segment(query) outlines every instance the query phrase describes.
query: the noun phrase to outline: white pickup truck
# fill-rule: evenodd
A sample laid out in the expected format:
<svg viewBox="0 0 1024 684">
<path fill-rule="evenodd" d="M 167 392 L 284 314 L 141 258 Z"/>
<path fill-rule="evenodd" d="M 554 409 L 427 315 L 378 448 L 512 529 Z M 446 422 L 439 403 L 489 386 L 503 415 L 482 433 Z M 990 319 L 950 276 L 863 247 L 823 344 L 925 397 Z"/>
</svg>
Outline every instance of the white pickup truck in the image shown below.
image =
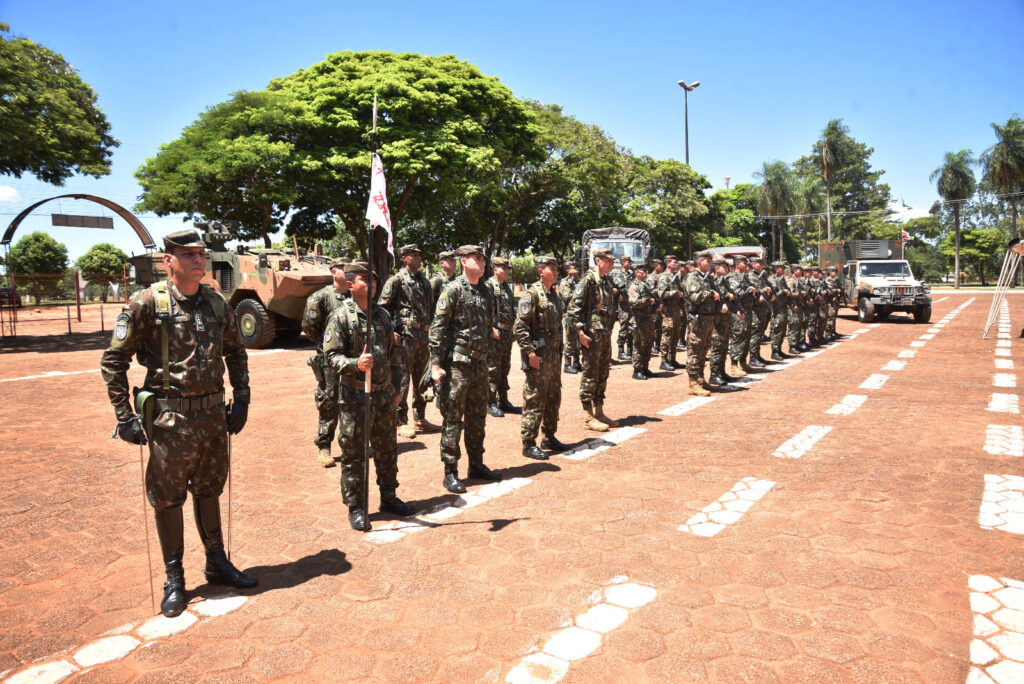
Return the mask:
<svg viewBox="0 0 1024 684">
<path fill-rule="evenodd" d="M 915 278 L 907 260 L 884 260 L 858 260 L 847 262 L 844 268 L 846 278 L 847 300 L 850 307 L 856 309 L 860 322 L 867 323 L 875 319 L 884 320 L 894 311 L 911 313 L 916 323 L 928 323 L 931 315 L 930 287 Z"/>
</svg>

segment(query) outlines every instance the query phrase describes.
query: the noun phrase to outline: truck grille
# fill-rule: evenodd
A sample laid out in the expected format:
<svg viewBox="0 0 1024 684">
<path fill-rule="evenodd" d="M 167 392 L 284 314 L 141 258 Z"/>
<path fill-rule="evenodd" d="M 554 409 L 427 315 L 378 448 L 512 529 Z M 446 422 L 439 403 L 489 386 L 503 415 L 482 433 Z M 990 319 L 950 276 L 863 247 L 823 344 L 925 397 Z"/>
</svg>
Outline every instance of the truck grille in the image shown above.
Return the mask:
<svg viewBox="0 0 1024 684">
<path fill-rule="evenodd" d="M 899 295 L 915 295 L 914 287 L 910 286 L 895 286 L 894 289 L 894 294 Z"/>
<path fill-rule="evenodd" d="M 216 264 L 214 270 L 214 275 L 217 283 L 222 293 L 230 291 L 233 285 L 233 268 L 228 264 Z"/>
</svg>

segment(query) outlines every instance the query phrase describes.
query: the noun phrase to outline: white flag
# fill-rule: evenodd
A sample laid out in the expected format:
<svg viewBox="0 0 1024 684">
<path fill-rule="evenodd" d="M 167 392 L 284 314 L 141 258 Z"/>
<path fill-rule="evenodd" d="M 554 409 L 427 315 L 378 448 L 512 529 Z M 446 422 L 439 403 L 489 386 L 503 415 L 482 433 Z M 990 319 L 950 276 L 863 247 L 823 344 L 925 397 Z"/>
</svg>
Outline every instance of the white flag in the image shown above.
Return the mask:
<svg viewBox="0 0 1024 684">
<path fill-rule="evenodd" d="M 386 183 L 381 159 L 377 154 L 373 154 L 371 166 L 371 179 L 370 196 L 366 216 L 370 223 L 371 227 L 378 226 L 385 228 L 388 238 L 388 250 L 394 257 L 392 228 L 386 195 Z"/>
</svg>

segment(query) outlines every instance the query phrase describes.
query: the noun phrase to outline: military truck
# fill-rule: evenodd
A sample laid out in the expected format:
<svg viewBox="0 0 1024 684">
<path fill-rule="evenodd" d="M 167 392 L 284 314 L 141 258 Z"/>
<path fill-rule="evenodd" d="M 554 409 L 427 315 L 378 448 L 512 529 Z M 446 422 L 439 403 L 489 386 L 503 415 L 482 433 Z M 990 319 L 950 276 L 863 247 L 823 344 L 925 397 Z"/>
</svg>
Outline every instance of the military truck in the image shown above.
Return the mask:
<svg viewBox="0 0 1024 684">
<path fill-rule="evenodd" d="M 884 320 L 892 313 L 898 311 L 910 313 L 917 323 L 929 323 L 931 315 L 930 287 L 915 277 L 908 262 L 904 258 L 904 244 L 902 240 L 854 240 L 819 244 L 819 259 L 822 266 L 839 264 L 842 268 L 845 279 L 847 305 L 857 311 L 859 322 L 868 323 L 875 319 Z"/>
<path fill-rule="evenodd" d="M 580 263 L 582 268 L 586 269 L 593 264 L 593 251 L 597 249 L 611 249 L 615 256 L 617 268 L 621 256 L 628 256 L 635 263 L 649 263 L 650 259 L 657 256 L 657 250 L 651 244 L 649 233 L 644 229 L 621 227 L 607 227 L 587 230 L 583 233 L 580 247 L 576 251 L 576 258 Z"/>
<path fill-rule="evenodd" d="M 235 237 L 218 222 L 195 222 L 196 227 L 204 231 L 203 238 L 208 247 L 207 270 L 202 282 L 223 295 L 235 310 L 240 335 L 246 347 L 261 348 L 269 345 L 278 337 L 298 334 L 307 298 L 315 291 L 333 282 L 328 257 L 317 255 L 291 255 L 276 249 L 252 248 L 241 245 L 230 251 L 224 244 Z M 135 283 L 146 286 L 165 278 L 161 252 L 133 257 L 130 261 L 135 270 Z"/>
</svg>

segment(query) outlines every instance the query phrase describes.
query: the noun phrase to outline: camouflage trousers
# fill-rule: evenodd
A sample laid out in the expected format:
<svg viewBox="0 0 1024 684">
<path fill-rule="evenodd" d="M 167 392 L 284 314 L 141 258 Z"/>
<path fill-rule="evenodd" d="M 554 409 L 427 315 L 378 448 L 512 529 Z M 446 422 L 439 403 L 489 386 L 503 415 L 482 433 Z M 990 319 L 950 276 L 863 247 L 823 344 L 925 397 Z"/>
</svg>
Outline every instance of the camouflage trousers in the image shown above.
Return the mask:
<svg viewBox="0 0 1024 684">
<path fill-rule="evenodd" d="M 772 308 L 771 304 L 757 304 L 753 309 L 751 323 L 750 350 L 750 354 L 756 356 L 760 356 L 760 348 L 762 340 L 765 335 L 772 317 Z"/>
<path fill-rule="evenodd" d="M 334 436 L 338 420 L 338 389 L 337 370 L 331 365 L 326 363 L 323 367 L 323 381 L 319 380 L 314 395 L 315 404 L 318 411 L 318 427 L 315 445 L 319 448 L 329 448 Z"/>
<path fill-rule="evenodd" d="M 635 372 L 649 370 L 652 346 L 654 338 L 653 316 L 636 316 L 633 332 L 633 368 Z"/>
<path fill-rule="evenodd" d="M 773 305 L 772 312 L 770 335 L 771 339 L 771 348 L 773 353 L 777 352 L 781 353 L 782 344 L 786 337 L 787 325 L 787 313 L 788 307 L 784 304 Z"/>
<path fill-rule="evenodd" d="M 223 491 L 230 465 L 225 407 L 222 403 L 204 410 L 185 414 L 164 410 L 155 416 L 149 440 L 149 458 L 145 475 L 147 499 L 156 511 L 160 511 L 182 507 L 190 490 L 194 498 L 218 498 Z"/>
<path fill-rule="evenodd" d="M 840 304 L 837 302 L 830 305 L 828 310 L 826 330 L 830 336 L 835 334 L 836 330 L 837 317 Z"/>
<path fill-rule="evenodd" d="M 521 427 L 522 442 L 524 446 L 534 446 L 540 427 L 545 435 L 554 435 L 557 430 L 561 396 L 561 370 L 559 354 L 541 353 L 541 368 L 525 370 L 525 380 L 523 390 L 523 409 Z"/>
<path fill-rule="evenodd" d="M 580 383 L 579 397 L 583 405 L 603 405 L 611 361 L 611 336 L 609 332 L 593 333 L 588 347 L 581 346 L 582 377 Z"/>
<path fill-rule="evenodd" d="M 428 337 L 426 331 L 414 330 L 411 336 L 408 329 L 406 333 L 402 335 L 402 345 L 399 350 L 402 362 L 402 370 L 399 391 L 402 398 L 398 408 L 397 420 L 401 424 L 408 423 L 408 405 L 407 398 L 410 390 L 413 398 L 412 402 L 414 416 L 422 418 L 426 404 L 426 399 L 419 386 L 419 381 L 422 377 L 429 362 Z"/>
<path fill-rule="evenodd" d="M 749 310 L 743 313 L 730 313 L 731 321 L 731 338 L 729 344 L 729 355 L 734 365 L 738 365 L 742 362 L 746 363 L 751 345 L 751 314 Z"/>
<path fill-rule="evenodd" d="M 371 394 L 370 439 L 377 484 L 384 496 L 393 494 L 399 485 L 397 478 L 397 413 L 394 407 L 392 392 L 381 391 Z M 343 403 L 339 405 L 339 418 L 338 441 L 341 451 L 341 464 L 340 485 L 344 503 L 348 506 L 359 505 L 364 488 L 363 465 L 365 437 L 364 424 L 364 404 Z"/>
<path fill-rule="evenodd" d="M 813 336 L 813 332 L 816 324 L 817 311 L 817 307 L 804 307 L 803 316 L 801 320 L 801 339 L 807 343 L 809 335 Z"/>
<path fill-rule="evenodd" d="M 724 374 L 725 368 L 725 359 L 727 358 L 730 339 L 731 327 L 730 314 L 714 314 L 713 319 L 713 329 L 708 356 L 711 374 Z"/>
<path fill-rule="evenodd" d="M 485 359 L 468 361 L 456 361 L 452 363 L 449 392 L 446 403 L 442 407 L 443 421 L 441 443 L 441 460 L 448 465 L 457 464 L 461 454 L 459 445 L 463 430 L 466 449 L 470 464 L 481 464 L 484 451 L 485 421 L 487 413 L 488 393 L 488 366 Z"/>
<path fill-rule="evenodd" d="M 705 363 L 709 347 L 711 343 L 714 325 L 714 315 L 703 315 L 690 318 L 687 339 L 687 362 L 686 366 L 688 375 L 691 380 L 703 379 Z"/>
<path fill-rule="evenodd" d="M 663 316 L 660 312 L 655 314 L 653 322 L 654 328 L 652 339 L 652 353 L 659 353 L 660 351 L 662 334 Z"/>
<path fill-rule="evenodd" d="M 624 347 L 633 343 L 633 331 L 635 327 L 635 320 L 632 312 L 628 310 L 623 311 L 623 305 L 620 303 L 617 315 L 618 324 L 617 343 L 619 347 Z"/>
<path fill-rule="evenodd" d="M 801 334 L 804 328 L 803 313 L 803 309 L 798 305 L 787 307 L 788 341 L 790 350 L 794 350 L 798 346 L 802 344 L 804 340 L 801 339 Z"/>
<path fill-rule="evenodd" d="M 667 361 L 674 363 L 676 358 L 677 348 L 680 339 L 681 325 L 681 317 L 679 311 L 673 312 L 664 312 L 663 317 L 661 336 L 661 354 L 663 362 Z"/>
<path fill-rule="evenodd" d="M 511 330 L 499 330 L 500 338 L 496 340 L 492 338 L 490 342 L 488 365 L 489 398 L 492 403 L 506 396 L 509 388 L 508 379 L 510 368 L 512 348 L 514 338 Z"/>
<path fill-rule="evenodd" d="M 579 353 L 580 344 L 578 337 L 578 330 L 567 322 L 563 323 L 564 339 L 564 357 L 567 364 L 575 358 Z"/>
<path fill-rule="evenodd" d="M 822 339 L 825 337 L 830 307 L 828 304 L 822 306 L 818 311 L 815 336 L 818 339 Z"/>
</svg>

